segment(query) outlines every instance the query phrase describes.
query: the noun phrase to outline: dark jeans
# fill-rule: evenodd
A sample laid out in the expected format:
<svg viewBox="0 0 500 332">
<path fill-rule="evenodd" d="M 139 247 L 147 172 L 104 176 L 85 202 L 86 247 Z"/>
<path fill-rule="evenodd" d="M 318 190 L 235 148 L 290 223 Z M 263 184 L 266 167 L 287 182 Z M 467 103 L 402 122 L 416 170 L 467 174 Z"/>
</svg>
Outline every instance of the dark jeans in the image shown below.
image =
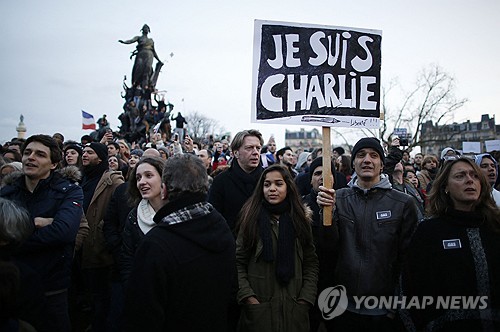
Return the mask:
<svg viewBox="0 0 500 332">
<path fill-rule="evenodd" d="M 69 315 L 68 302 L 68 293 L 66 289 L 64 291 L 49 295 L 45 295 L 46 303 L 46 321 L 49 328 L 50 326 L 50 331 L 54 331 L 67 332 L 71 331 L 71 324 Z"/>
<path fill-rule="evenodd" d="M 107 322 L 110 308 L 111 296 L 111 267 L 104 268 L 100 268 L 84 269 L 83 272 L 88 290 L 90 294 L 92 310 L 92 332 L 101 332 L 108 331 Z"/>
<path fill-rule="evenodd" d="M 337 331 L 360 332 L 390 332 L 405 331 L 397 318 L 393 319 L 386 316 L 378 316 L 362 315 L 346 311 L 344 313 L 325 323 L 327 331 Z"/>
</svg>

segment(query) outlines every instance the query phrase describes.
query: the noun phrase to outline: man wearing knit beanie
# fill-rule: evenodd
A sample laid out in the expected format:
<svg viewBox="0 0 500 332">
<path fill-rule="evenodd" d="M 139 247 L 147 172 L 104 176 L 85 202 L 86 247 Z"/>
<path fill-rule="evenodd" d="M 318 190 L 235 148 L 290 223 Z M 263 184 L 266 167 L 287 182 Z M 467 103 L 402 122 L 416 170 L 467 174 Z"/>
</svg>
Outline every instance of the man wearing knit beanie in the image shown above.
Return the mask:
<svg viewBox="0 0 500 332">
<path fill-rule="evenodd" d="M 397 325 L 388 308 L 380 308 L 366 307 L 364 302 L 356 304 L 351 298 L 375 294 L 388 297 L 396 293 L 398 279 L 393 276 L 398 276 L 413 232 L 417 224 L 417 208 L 411 196 L 393 189 L 387 175 L 382 173 L 384 162 L 384 150 L 376 138 L 362 138 L 355 145 L 352 151 L 352 162 L 355 173 L 348 187 L 337 190 L 321 187 L 317 199 L 318 206 L 334 206 L 333 223 L 338 232 L 338 262 L 329 285 L 343 285 L 349 296 L 346 310 L 350 312 L 325 322 L 329 330 L 342 331 L 363 325 L 375 330 L 386 331 L 397 331 Z M 324 290 L 318 289 L 319 294 Z"/>
<path fill-rule="evenodd" d="M 109 311 L 111 287 L 111 270 L 113 263 L 113 258 L 105 243 L 102 225 L 107 206 L 116 187 L 123 183 L 124 179 L 120 171 L 110 171 L 108 161 L 108 151 L 105 144 L 93 142 L 85 145 L 82 158 L 84 176 L 82 180 L 83 198 L 83 207 L 90 229 L 90 235 L 84 241 L 82 249 L 82 269 L 89 292 L 93 295 L 92 300 L 94 309 L 92 323 L 92 329 L 98 331 L 108 330 L 109 328 L 106 324 L 107 319 L 106 315 Z"/>
</svg>

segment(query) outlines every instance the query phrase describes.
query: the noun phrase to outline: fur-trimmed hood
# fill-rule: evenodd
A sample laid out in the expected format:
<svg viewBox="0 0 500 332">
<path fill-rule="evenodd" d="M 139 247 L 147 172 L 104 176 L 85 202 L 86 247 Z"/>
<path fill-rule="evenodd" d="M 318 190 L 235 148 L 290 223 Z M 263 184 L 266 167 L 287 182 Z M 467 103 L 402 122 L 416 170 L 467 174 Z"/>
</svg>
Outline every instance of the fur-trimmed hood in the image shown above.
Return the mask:
<svg viewBox="0 0 500 332">
<path fill-rule="evenodd" d="M 78 167 L 74 166 L 68 166 L 63 168 L 54 171 L 72 183 L 79 184 L 82 178 L 82 174 Z M 6 175 L 2 180 L 2 186 L 13 185 L 24 173 L 21 171 L 16 171 Z"/>
</svg>

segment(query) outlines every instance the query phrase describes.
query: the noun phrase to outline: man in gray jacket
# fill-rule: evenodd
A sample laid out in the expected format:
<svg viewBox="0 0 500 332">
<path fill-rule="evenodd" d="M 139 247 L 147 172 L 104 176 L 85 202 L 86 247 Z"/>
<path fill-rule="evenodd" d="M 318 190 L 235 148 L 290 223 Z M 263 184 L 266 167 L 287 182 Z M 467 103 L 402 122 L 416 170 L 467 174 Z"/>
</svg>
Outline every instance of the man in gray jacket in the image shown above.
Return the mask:
<svg viewBox="0 0 500 332">
<path fill-rule="evenodd" d="M 317 200 L 319 206 L 334 206 L 333 221 L 334 230 L 338 233 L 338 262 L 332 277 L 331 286 L 342 285 L 347 296 L 347 310 L 327 323 L 329 330 L 342 331 L 396 331 L 398 328 L 393 311 L 383 307 L 368 305 L 367 301 L 359 301 L 364 296 L 373 296 L 378 299 L 396 294 L 401 264 L 404 259 L 411 236 L 417 224 L 417 212 L 415 204 L 410 196 L 392 189 L 388 176 L 382 173 L 384 165 L 384 152 L 378 140 L 374 138 L 362 138 L 355 145 L 352 152 L 352 162 L 355 173 L 347 188 L 336 190 L 321 187 Z M 323 303 L 319 303 L 320 309 Z"/>
</svg>

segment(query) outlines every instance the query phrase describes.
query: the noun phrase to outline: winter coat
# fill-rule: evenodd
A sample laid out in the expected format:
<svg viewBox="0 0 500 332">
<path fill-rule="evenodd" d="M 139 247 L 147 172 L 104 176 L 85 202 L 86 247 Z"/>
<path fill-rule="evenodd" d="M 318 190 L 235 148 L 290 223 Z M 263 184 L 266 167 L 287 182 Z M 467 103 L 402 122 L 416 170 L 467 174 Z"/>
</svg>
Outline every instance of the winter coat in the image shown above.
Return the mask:
<svg viewBox="0 0 500 332">
<path fill-rule="evenodd" d="M 376 313 L 377 309 L 369 310 L 362 308 L 358 311 L 354 309 L 352 296 L 389 296 L 394 294 L 400 273 L 400 269 L 410 242 L 411 237 L 417 224 L 417 208 L 412 198 L 408 195 L 393 189 L 387 175 L 381 174 L 381 181 L 370 189 L 363 189 L 358 186 L 356 175 L 349 184 L 350 188 L 341 189 L 336 192 L 336 206 L 333 214 L 335 228 L 338 232 L 339 242 L 339 253 L 338 260 L 334 275 L 333 285 L 341 285 L 345 286 L 349 299 L 348 310 L 362 314 L 387 314 L 384 310 Z"/>
<path fill-rule="evenodd" d="M 248 174 L 243 171 L 239 165 L 237 160 L 234 160 L 230 168 L 215 177 L 210 189 L 208 201 L 213 205 L 218 212 L 222 214 L 227 221 L 230 229 L 234 232 L 239 212 L 245 203 L 252 194 L 263 170 L 259 165 L 252 173 Z"/>
<path fill-rule="evenodd" d="M 317 289 L 318 273 L 318 259 L 316 255 L 311 231 L 307 244 L 301 243 L 297 237 L 295 241 L 295 274 L 286 285 L 281 284 L 276 277 L 276 261 L 265 262 L 262 256 L 263 250 L 263 244 L 260 238 L 253 252 L 243 247 L 243 234 L 239 234 L 236 243 L 236 258 L 238 273 L 239 290 L 237 296 L 238 302 L 242 304 L 242 310 L 240 318 L 240 331 L 277 332 L 309 331 L 309 310 L 315 302 Z M 272 221 L 273 253 L 276 258 L 279 226 L 276 221 Z M 260 304 L 247 304 L 242 301 L 251 296 L 256 297 Z M 298 303 L 299 300 L 307 301 L 310 305 Z"/>
<path fill-rule="evenodd" d="M 124 312 L 126 331 L 210 331 L 225 332 L 227 328 L 227 308 L 235 296 L 232 288 L 236 280 L 234 239 L 224 218 L 208 203 L 204 202 L 205 194 L 200 197 L 189 196 L 170 202 L 158 211 L 154 219 L 158 225 L 146 234 L 136 253 L 136 259 L 125 289 L 126 294 Z M 194 205 L 203 206 L 207 214 L 191 213 Z M 176 220 L 181 222 L 171 224 L 167 221 L 174 215 Z M 182 216 L 175 213 L 184 210 Z"/>
<path fill-rule="evenodd" d="M 132 209 L 128 215 L 126 223 L 124 227 L 122 239 L 123 240 L 120 252 L 119 260 L 119 264 L 121 279 L 123 282 L 127 282 L 131 270 L 132 270 L 135 254 L 138 248 L 144 237 L 144 234 L 140 228 L 138 223 L 137 216 L 137 207 Z"/>
<path fill-rule="evenodd" d="M 432 331 L 500 331 L 500 232 L 494 230 L 484 222 L 483 216 L 477 212 L 458 211 L 450 208 L 445 216 L 427 219 L 420 223 L 413 237 L 409 248 L 407 263 L 403 271 L 402 283 L 404 296 L 429 296 L 433 297 L 434 303 L 421 309 L 410 310 L 411 316 L 417 328 Z M 456 304 L 459 308 L 441 309 L 436 308 L 436 302 L 439 296 L 453 296 L 460 297 L 460 301 Z M 487 303 L 487 307 L 465 309 L 462 297 L 472 296 L 468 299 L 477 302 L 480 307 Z M 485 303 L 478 301 L 478 296 L 487 296 Z"/>
<path fill-rule="evenodd" d="M 52 172 L 48 178 L 40 181 L 32 193 L 26 188 L 24 175 L 19 173 L 16 177 L 12 177 L 12 182 L 1 189 L 0 196 L 13 201 L 27 209 L 33 221 L 35 217 L 53 218 L 53 222 L 49 225 L 36 229 L 32 236 L 25 241 L 13 257 L 17 260 L 27 265 L 37 272 L 42 278 L 41 282 L 46 292 L 56 291 L 68 288 L 70 284 L 70 275 L 76 236 L 79 229 L 82 213 L 83 196 L 82 189 L 77 185 L 73 183 L 74 169 L 66 168 L 59 171 Z"/>
<path fill-rule="evenodd" d="M 114 270 L 115 274 L 114 277 L 119 278 L 120 269 L 119 265 L 124 233 L 124 229 L 129 213 L 133 208 L 128 203 L 128 196 L 127 192 L 129 183 L 125 182 L 117 187 L 112 195 L 104 218 L 103 231 L 108 251 L 112 253 L 114 260 Z"/>
<path fill-rule="evenodd" d="M 108 267 L 113 264 L 113 258 L 111 252 L 107 249 L 103 232 L 104 216 L 112 194 L 117 186 L 123 183 L 123 177 L 120 171 L 110 171 L 104 173 L 101 177 L 96 187 L 86 214 L 87 220 L 90 228 L 90 232 L 83 244 L 82 253 L 82 268 L 95 268 Z"/>
</svg>

